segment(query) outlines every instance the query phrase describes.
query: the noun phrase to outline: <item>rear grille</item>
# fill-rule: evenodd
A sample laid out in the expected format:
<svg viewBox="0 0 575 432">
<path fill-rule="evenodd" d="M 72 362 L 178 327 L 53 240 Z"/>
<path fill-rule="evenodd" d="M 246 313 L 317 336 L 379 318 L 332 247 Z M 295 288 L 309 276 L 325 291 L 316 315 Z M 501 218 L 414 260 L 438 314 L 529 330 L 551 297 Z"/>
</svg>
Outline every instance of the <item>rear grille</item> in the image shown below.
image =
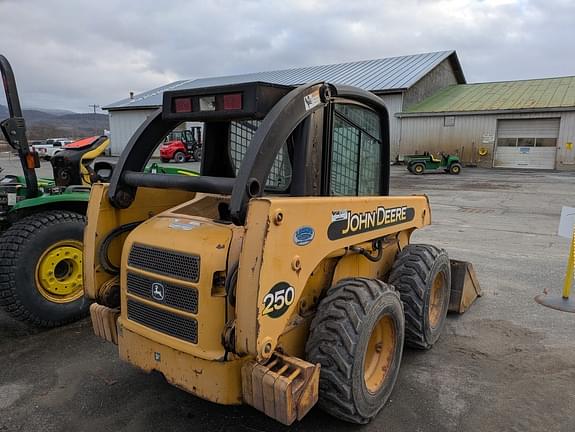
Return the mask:
<svg viewBox="0 0 575 432">
<path fill-rule="evenodd" d="M 160 274 L 193 282 L 198 282 L 200 274 L 200 257 L 196 255 L 190 255 L 142 245 L 137 244 L 133 245 L 128 258 L 128 265 L 132 267 Z"/>
<path fill-rule="evenodd" d="M 186 318 L 170 312 L 162 310 L 128 299 L 127 304 L 127 311 L 128 319 L 160 332 L 177 338 L 186 341 L 197 344 L 198 335 L 197 334 L 197 321 L 193 318 Z"/>
<path fill-rule="evenodd" d="M 138 275 L 132 273 L 128 273 L 127 278 L 127 291 L 138 296 L 188 312 L 197 314 L 198 310 L 198 290 L 194 288 L 187 288 L 171 284 L 166 282 L 162 282 Z M 159 284 L 163 287 L 162 291 L 163 299 L 153 297 L 153 284 Z"/>
</svg>

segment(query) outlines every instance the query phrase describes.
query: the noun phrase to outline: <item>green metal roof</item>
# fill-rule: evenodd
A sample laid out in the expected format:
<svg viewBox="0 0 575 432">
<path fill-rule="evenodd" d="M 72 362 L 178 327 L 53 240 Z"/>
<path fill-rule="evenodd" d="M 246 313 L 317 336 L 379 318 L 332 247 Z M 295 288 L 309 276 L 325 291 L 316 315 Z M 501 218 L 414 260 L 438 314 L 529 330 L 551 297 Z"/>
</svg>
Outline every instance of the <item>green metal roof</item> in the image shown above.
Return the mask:
<svg viewBox="0 0 575 432">
<path fill-rule="evenodd" d="M 439 91 L 430 97 L 406 110 L 406 114 L 453 112 L 484 111 L 561 108 L 575 108 L 575 76 L 567 77 L 472 84 L 453 85 Z"/>
</svg>

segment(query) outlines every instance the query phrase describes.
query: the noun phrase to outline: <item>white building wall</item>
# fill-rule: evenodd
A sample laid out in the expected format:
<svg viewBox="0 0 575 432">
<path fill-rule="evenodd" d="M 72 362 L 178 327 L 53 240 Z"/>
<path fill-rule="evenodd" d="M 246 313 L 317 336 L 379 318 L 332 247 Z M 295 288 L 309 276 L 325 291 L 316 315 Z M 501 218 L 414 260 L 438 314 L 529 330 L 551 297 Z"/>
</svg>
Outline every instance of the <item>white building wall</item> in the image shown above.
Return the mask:
<svg viewBox="0 0 575 432">
<path fill-rule="evenodd" d="M 149 114 L 150 114 L 156 110 L 151 109 L 147 109 L 143 110 L 133 110 L 109 111 L 109 119 L 111 139 L 111 154 L 115 156 L 119 156 L 131 137 L 140 125 L 145 121 Z"/>
<path fill-rule="evenodd" d="M 444 126 L 444 116 L 406 117 L 401 118 L 401 134 L 399 147 L 401 155 L 421 153 L 425 151 L 436 153 L 441 151 L 458 155 L 466 163 L 472 162 L 488 167 L 492 167 L 497 131 L 497 120 L 508 119 L 553 118 L 561 118 L 556 165 L 556 169 L 575 169 L 575 112 L 545 112 L 541 113 L 507 114 L 462 115 L 455 116 L 455 126 Z M 479 156 L 478 151 L 482 146 L 488 150 L 488 154 L 484 156 Z M 568 142 L 572 142 L 572 146 L 567 146 Z"/>
<path fill-rule="evenodd" d="M 401 132 L 401 120 L 395 114 L 402 112 L 403 99 L 403 95 L 400 93 L 397 94 L 379 95 L 384 102 L 388 110 L 389 116 L 390 140 L 390 156 L 391 160 L 395 160 L 396 156 L 399 155 L 399 148 Z"/>
<path fill-rule="evenodd" d="M 575 111 L 571 111 L 562 113 L 559 133 L 557 153 L 557 169 L 575 169 Z"/>
</svg>

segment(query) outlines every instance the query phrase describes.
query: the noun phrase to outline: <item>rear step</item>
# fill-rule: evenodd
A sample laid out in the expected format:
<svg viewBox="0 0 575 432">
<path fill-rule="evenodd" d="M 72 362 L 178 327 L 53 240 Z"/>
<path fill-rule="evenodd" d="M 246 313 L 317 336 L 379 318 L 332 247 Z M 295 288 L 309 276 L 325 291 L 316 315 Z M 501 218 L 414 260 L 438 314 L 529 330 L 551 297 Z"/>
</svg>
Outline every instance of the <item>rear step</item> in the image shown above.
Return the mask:
<svg viewBox="0 0 575 432">
<path fill-rule="evenodd" d="M 286 425 L 292 424 L 296 419 L 301 420 L 310 409 L 315 405 L 318 400 L 320 365 L 315 365 L 295 357 L 286 356 L 276 352 L 266 364 L 261 364 L 252 359 L 242 365 L 242 393 L 244 402 L 263 412 L 268 416 Z"/>
<path fill-rule="evenodd" d="M 120 314 L 120 309 L 116 308 L 112 309 L 105 306 L 94 303 L 90 307 L 90 313 L 94 331 L 95 334 L 106 341 L 111 342 L 117 345 L 118 343 L 118 332 L 116 323 Z"/>
</svg>

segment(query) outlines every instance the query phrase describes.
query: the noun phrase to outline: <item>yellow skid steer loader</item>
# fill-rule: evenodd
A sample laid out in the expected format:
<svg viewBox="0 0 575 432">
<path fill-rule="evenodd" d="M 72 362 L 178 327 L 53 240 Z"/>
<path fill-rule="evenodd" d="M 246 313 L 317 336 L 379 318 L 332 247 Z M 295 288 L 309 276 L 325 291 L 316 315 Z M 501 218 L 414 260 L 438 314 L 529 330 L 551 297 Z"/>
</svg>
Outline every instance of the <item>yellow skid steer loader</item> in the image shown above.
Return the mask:
<svg viewBox="0 0 575 432">
<path fill-rule="evenodd" d="M 164 92 L 163 106 L 148 118 L 128 143 L 108 184 L 94 185 L 89 203 L 84 260 L 87 295 L 95 301 L 90 310 L 96 334 L 118 345 L 120 358 L 146 371 L 160 371 L 170 383 L 197 396 L 221 404 L 248 404 L 287 425 L 302 418 L 316 403 L 336 417 L 354 423 L 368 423 L 388 401 L 398 375 L 404 343 L 429 350 L 440 336 L 451 299 L 454 309 L 463 309 L 461 302 L 475 297 L 476 284 L 469 282 L 470 267 L 466 262 L 456 287 L 452 281 L 450 261 L 445 251 L 434 246 L 409 244 L 413 231 L 431 223 L 430 207 L 426 196 L 388 196 L 390 170 L 388 112 L 381 99 L 361 89 L 319 82 L 293 87 L 258 82 Z M 184 121 L 204 122 L 205 138 L 199 177 L 171 176 L 143 172 L 145 164 L 162 138 Z"/>
</svg>

